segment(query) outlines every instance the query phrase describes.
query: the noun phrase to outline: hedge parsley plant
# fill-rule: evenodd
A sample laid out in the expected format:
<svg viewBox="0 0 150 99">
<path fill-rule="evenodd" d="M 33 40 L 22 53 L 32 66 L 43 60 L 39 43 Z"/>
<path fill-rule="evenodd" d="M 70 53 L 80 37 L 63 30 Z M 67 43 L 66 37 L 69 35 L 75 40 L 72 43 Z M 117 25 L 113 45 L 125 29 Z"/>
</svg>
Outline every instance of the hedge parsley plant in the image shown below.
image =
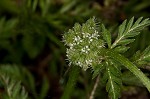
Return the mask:
<svg viewBox="0 0 150 99">
<path fill-rule="evenodd" d="M 77 78 L 79 74 L 79 67 L 86 71 L 89 68 L 91 68 L 93 72 L 93 78 L 98 77 L 100 77 L 97 75 L 101 75 L 101 79 L 100 81 L 106 86 L 106 90 L 108 94 L 111 99 L 118 99 L 120 96 L 121 89 L 122 85 L 121 70 L 122 65 L 124 66 L 136 76 L 143 84 L 148 90 L 150 93 L 150 82 L 149 78 L 136 66 L 139 65 L 148 64 L 150 61 L 150 46 L 145 49 L 142 53 L 137 53 L 133 56 L 132 61 L 122 55 L 129 49 L 128 43 L 129 44 L 135 40 L 136 39 L 132 38 L 139 34 L 142 29 L 150 25 L 150 21 L 149 18 L 143 19 L 143 17 L 138 18 L 135 22 L 133 17 L 128 21 L 126 20 L 119 26 L 118 31 L 118 35 L 114 42 L 112 40 L 111 34 L 109 30 L 105 28 L 104 24 L 98 24 L 95 19 L 95 17 L 92 18 L 91 18 L 85 23 L 81 25 L 78 23 L 75 24 L 74 27 L 67 32 L 63 34 L 63 40 L 65 44 L 67 47 L 66 54 L 71 66 L 72 66 L 69 79 L 67 84 L 63 96 L 62 94 L 62 99 L 69 99 L 74 86 L 76 82 Z M 94 96 L 91 98 L 89 99 L 92 99 Z"/>
</svg>

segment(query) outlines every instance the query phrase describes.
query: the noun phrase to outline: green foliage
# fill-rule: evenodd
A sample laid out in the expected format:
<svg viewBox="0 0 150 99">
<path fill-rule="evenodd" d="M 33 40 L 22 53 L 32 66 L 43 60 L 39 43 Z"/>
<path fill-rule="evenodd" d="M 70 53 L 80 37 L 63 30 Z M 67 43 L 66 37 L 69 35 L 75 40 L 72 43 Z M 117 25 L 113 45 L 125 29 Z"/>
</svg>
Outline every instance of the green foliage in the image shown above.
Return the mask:
<svg viewBox="0 0 150 99">
<path fill-rule="evenodd" d="M 65 50 L 63 45 L 61 41 L 61 33 L 67 29 L 71 27 L 74 21 L 82 22 L 92 15 L 94 9 L 88 8 L 91 4 L 89 1 L 85 3 L 84 1 L 78 0 L 77 1 L 67 0 L 59 1 L 53 0 L 0 0 L 0 64 L 6 64 L 10 63 L 10 66 L 6 66 L 6 68 L 2 67 L 2 71 L 7 71 L 9 79 L 13 76 L 21 81 L 26 87 L 30 94 L 30 99 L 43 99 L 50 96 L 50 98 L 57 97 L 59 98 L 63 88 L 59 82 L 60 79 L 63 74 L 66 67 L 64 59 L 64 54 Z M 17 67 L 12 65 L 13 64 L 17 64 Z"/>
<path fill-rule="evenodd" d="M 115 62 L 111 59 L 105 62 L 105 70 L 103 76 L 101 80 L 102 84 L 106 85 L 106 91 L 107 91 L 110 98 L 114 99 L 118 99 L 120 96 L 121 89 L 122 85 L 122 81 L 121 74 L 122 76 L 120 68 L 119 69 L 118 64 L 115 63 L 117 62 Z"/>
<path fill-rule="evenodd" d="M 119 45 L 125 46 L 126 45 L 134 41 L 135 40 L 130 38 L 133 37 L 139 34 L 140 33 L 140 29 L 141 31 L 144 27 L 149 26 L 150 22 L 149 18 L 143 20 L 142 21 L 143 17 L 138 18 L 138 19 L 134 24 L 134 17 L 133 17 L 129 20 L 128 24 L 126 19 L 119 27 L 118 34 L 118 36 L 115 41 L 112 45 L 111 48 L 113 48 Z"/>
<path fill-rule="evenodd" d="M 14 80 L 9 78 L 6 74 L 0 73 L 0 81 L 4 87 L 5 92 L 1 95 L 1 98 L 4 99 L 27 99 L 28 96 L 24 88 L 25 87 L 22 87 L 20 82 Z"/>
<path fill-rule="evenodd" d="M 131 67 L 137 65 L 139 70 L 140 68 L 146 76 L 149 76 L 149 70 L 150 65 L 149 58 L 149 48 L 145 53 L 144 49 L 150 45 L 149 37 L 150 37 L 149 29 L 145 28 L 143 32 L 135 37 L 131 37 L 123 39 L 112 49 L 111 53 L 106 49 L 110 49 L 114 43 L 116 37 L 118 32 L 116 28 L 117 28 L 118 24 L 127 18 L 134 16 L 136 20 L 141 16 L 145 17 L 149 17 L 149 4 L 150 6 L 149 0 L 82 0 L 0 0 L 0 74 L 3 72 L 10 81 L 15 83 L 9 85 L 17 85 L 20 80 L 22 86 L 24 86 L 29 95 L 28 94 L 29 99 L 35 99 L 56 98 L 60 99 L 63 92 L 72 99 L 84 99 L 89 97 L 91 91 L 94 84 L 95 79 L 99 74 L 100 78 L 100 82 L 98 88 L 96 89 L 95 96 L 96 99 L 103 98 L 101 99 L 106 99 L 108 95 L 106 91 L 103 87 L 106 87 L 109 78 L 106 74 L 106 80 L 104 84 L 102 84 L 103 80 L 102 79 L 107 70 L 106 69 L 106 62 L 111 59 L 120 71 L 121 69 L 121 75 L 123 86 L 119 86 L 123 91 L 128 85 L 145 87 L 139 78 L 133 74 L 135 72 L 131 72 L 126 68 L 122 66 L 128 63 L 123 61 L 121 62 L 114 56 L 119 54 L 123 56 L 125 55 L 128 60 L 125 61 L 130 61 L 134 64 L 130 64 Z M 97 47 L 93 41 L 93 45 L 89 44 L 91 46 L 96 46 L 92 49 L 92 53 L 98 53 L 97 62 L 92 65 L 84 66 L 89 68 L 85 71 L 80 72 L 74 82 L 77 82 L 77 84 L 68 84 L 72 87 L 68 87 L 64 88 L 69 75 L 71 77 L 72 73 L 72 69 L 67 69 L 68 67 L 65 61 L 65 48 L 62 41 L 62 33 L 72 27 L 75 22 L 83 23 L 92 16 L 96 16 L 99 20 L 100 18 L 103 25 L 99 27 L 99 22 L 95 21 L 96 25 L 96 29 L 99 35 L 98 39 L 99 39 L 98 43 L 103 43 L 103 49 L 96 51 Z M 5 92 L 7 97 L 7 92 L 2 90 L 4 86 L 2 85 L 0 80 L 0 96 L 4 94 Z M 90 54 L 86 54 L 87 57 L 80 57 L 83 55 L 78 53 L 79 58 L 85 60 Z M 73 90 L 73 85 L 76 85 L 74 91 L 70 91 L 66 92 L 67 88 L 69 88 L 69 90 Z M 129 21 L 126 21 L 125 31 L 129 22 Z M 96 56 L 89 58 L 93 60 L 94 60 Z M 110 53 L 111 57 L 106 54 Z M 142 88 L 138 88 L 141 90 L 146 89 Z M 70 79 L 74 79 L 75 75 Z M 139 25 L 144 20 L 142 19 Z M 23 88 L 21 86 L 20 92 Z M 127 96 L 124 94 L 123 98 Z M 135 22 L 133 21 L 132 27 Z M 81 29 L 84 24 L 81 25 Z M 130 43 L 134 41 L 134 43 Z M 145 60 L 145 56 L 147 57 Z M 135 53 L 138 50 L 136 54 Z"/>
<path fill-rule="evenodd" d="M 104 75 L 108 75 L 108 79 L 107 77 L 108 80 L 106 85 L 106 89 L 109 95 L 109 97 L 111 97 L 113 99 L 118 99 L 120 96 L 122 82 L 121 79 L 121 71 L 117 68 L 119 67 L 115 66 L 117 64 L 114 64 L 110 59 L 107 63 L 106 61 L 106 66 L 107 64 L 106 69 L 106 73 L 108 73 Z"/>
<path fill-rule="evenodd" d="M 123 53 L 126 52 L 129 47 L 125 46 L 134 41 L 133 37 L 134 37 L 139 34 L 142 29 L 150 25 L 150 21 L 149 18 L 142 20 L 143 18 L 142 17 L 138 19 L 134 23 L 134 17 L 133 17 L 129 20 L 128 24 L 126 19 L 119 27 L 118 35 L 116 39 L 112 45 L 111 44 L 111 35 L 110 31 L 106 29 L 104 25 L 102 24 L 100 29 L 102 29 L 102 38 L 101 35 L 97 32 L 101 31 L 97 29 L 98 25 L 94 22 L 94 18 L 89 19 L 86 23 L 81 26 L 80 24 L 75 24 L 75 25 L 72 30 L 70 28 L 69 32 L 64 34 L 64 40 L 65 44 L 69 47 L 67 50 L 67 55 L 71 63 L 78 65 L 83 69 L 85 70 L 89 67 L 84 68 L 86 67 L 83 65 L 90 66 L 93 70 L 93 77 L 94 79 L 97 75 L 101 74 L 103 75 L 102 82 L 105 82 L 106 86 L 106 92 L 107 90 L 109 96 L 113 99 L 118 99 L 120 96 L 122 85 L 122 78 L 120 77 L 124 77 L 121 72 L 122 66 L 121 68 L 122 64 L 124 66 L 136 76 L 143 84 L 148 90 L 150 93 L 150 81 L 148 77 L 136 66 L 129 60 L 119 53 Z M 149 60 L 149 56 L 150 47 L 149 47 L 145 49 L 141 55 L 141 57 L 138 56 L 138 57 L 140 61 L 145 60 L 145 61 Z M 92 64 L 87 64 L 88 57 L 89 58 L 96 58 L 97 55 L 98 59 L 99 60 L 92 60 Z M 89 46 L 89 47 L 86 48 L 84 52 L 88 51 L 87 52 L 88 56 L 85 56 L 82 52 L 82 51 L 85 46 Z M 92 35 L 97 35 L 95 39 L 93 41 Z M 99 42 L 102 41 L 103 39 L 106 43 L 97 43 L 95 42 Z M 96 43 L 96 45 L 97 46 L 90 46 L 94 44 Z M 96 57 L 91 57 L 90 55 L 94 55 Z M 101 45 L 100 49 L 97 48 Z M 95 52 L 99 52 L 96 55 Z M 137 55 L 133 56 L 137 58 Z M 84 62 L 82 58 L 84 58 L 85 62 Z M 103 68 L 107 68 L 104 71 Z M 68 83 L 68 85 L 70 81 L 69 79 Z M 108 44 L 108 49 L 107 47 Z"/>
<path fill-rule="evenodd" d="M 15 65 L 10 65 L 6 64 L 8 65 L 1 65 L 0 68 L 0 85 L 1 83 L 4 88 L 4 92 L 2 94 L 1 98 L 4 99 L 29 99 L 27 98 L 28 96 L 28 95 L 25 89 L 21 84 L 21 80 L 22 78 L 20 68 Z"/>
<path fill-rule="evenodd" d="M 139 51 L 136 52 L 135 55 L 133 55 L 132 59 L 136 64 L 141 65 L 145 65 L 149 63 L 150 61 L 150 46 L 148 46 L 142 53 Z"/>
<path fill-rule="evenodd" d="M 64 91 L 64 93 L 61 98 L 62 99 L 70 99 L 71 93 L 73 92 L 75 84 L 76 84 L 77 79 L 79 75 L 79 72 L 80 68 L 75 66 L 72 66 L 71 69 L 72 69 L 70 73 L 70 75 L 68 81 L 68 82 Z"/>
<path fill-rule="evenodd" d="M 150 92 L 150 81 L 148 77 L 141 71 L 139 70 L 141 69 L 137 69 L 139 68 L 135 65 L 133 63 L 123 56 L 111 50 L 112 51 L 108 51 L 107 54 L 108 55 L 113 59 L 119 62 L 123 65 L 129 70 L 138 78 L 140 79 L 142 83 L 146 86 L 149 92 Z"/>
<path fill-rule="evenodd" d="M 20 80 L 25 87 L 26 85 L 26 89 L 30 90 L 34 96 L 35 98 L 39 99 L 43 99 L 43 97 L 45 97 L 47 93 L 49 87 L 48 80 L 47 78 L 43 78 L 42 80 L 43 82 L 41 83 L 43 83 L 41 87 L 42 88 L 38 90 L 42 93 L 39 95 L 37 95 L 36 89 L 34 85 L 36 84 L 34 77 L 32 75 L 27 69 L 19 67 L 20 66 L 7 64 L 5 65 L 1 65 L 0 68 L 0 73 L 6 74 L 6 77 L 9 77 L 10 80 L 13 80 L 14 84 L 19 82 Z"/>
</svg>

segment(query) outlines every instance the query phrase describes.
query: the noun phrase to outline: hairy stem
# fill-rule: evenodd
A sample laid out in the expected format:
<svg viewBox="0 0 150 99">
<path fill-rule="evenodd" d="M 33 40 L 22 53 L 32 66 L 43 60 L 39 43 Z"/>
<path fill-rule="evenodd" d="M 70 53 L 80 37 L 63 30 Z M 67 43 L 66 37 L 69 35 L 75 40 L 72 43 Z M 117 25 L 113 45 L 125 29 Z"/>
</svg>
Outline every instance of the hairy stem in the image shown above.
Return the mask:
<svg viewBox="0 0 150 99">
<path fill-rule="evenodd" d="M 74 87 L 76 83 L 77 79 L 79 75 L 80 68 L 77 66 L 73 66 L 72 65 L 71 70 L 69 74 L 69 78 L 66 86 L 63 94 L 61 98 L 62 99 L 72 99 L 70 97 L 72 92 L 74 89 Z"/>
<path fill-rule="evenodd" d="M 107 57 L 108 56 L 115 60 L 119 62 L 132 72 L 136 77 L 140 79 L 143 84 L 143 86 L 144 84 L 150 93 L 150 80 L 141 70 L 136 67 L 138 66 L 136 66 L 126 58 L 123 56 L 111 50 L 107 50 L 106 55 L 107 53 Z"/>
<path fill-rule="evenodd" d="M 89 98 L 90 99 L 94 99 L 94 95 L 99 82 L 99 74 L 96 79 L 96 81 L 94 85 L 93 89 Z"/>
</svg>

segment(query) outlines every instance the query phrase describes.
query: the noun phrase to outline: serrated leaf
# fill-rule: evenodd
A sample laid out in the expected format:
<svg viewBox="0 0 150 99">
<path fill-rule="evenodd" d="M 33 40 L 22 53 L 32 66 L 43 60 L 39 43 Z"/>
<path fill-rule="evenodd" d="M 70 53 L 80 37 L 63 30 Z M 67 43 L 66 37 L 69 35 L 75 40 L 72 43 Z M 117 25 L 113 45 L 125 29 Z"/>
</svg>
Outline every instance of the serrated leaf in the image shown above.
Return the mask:
<svg viewBox="0 0 150 99">
<path fill-rule="evenodd" d="M 139 34 L 141 30 L 147 26 L 149 26 L 150 25 L 150 21 L 149 18 L 145 19 L 142 21 L 142 17 L 140 17 L 134 24 L 134 17 L 133 17 L 129 20 L 128 24 L 126 20 L 125 20 L 119 27 L 118 33 L 119 31 L 117 39 L 115 41 L 112 45 L 111 48 L 113 48 L 117 46 L 118 44 L 119 46 L 119 43 L 123 40 L 130 38 L 128 37 L 133 37 Z"/>
<path fill-rule="evenodd" d="M 131 60 L 134 61 L 138 60 L 141 55 L 141 53 L 142 52 L 138 51 L 132 56 Z"/>
<path fill-rule="evenodd" d="M 102 78 L 101 77 L 101 81 L 102 85 L 105 85 L 107 83 L 108 77 L 108 73 L 105 71 Z"/>
<path fill-rule="evenodd" d="M 114 50 L 119 53 L 123 53 L 127 51 L 130 47 L 122 46 L 117 46 L 119 47 L 115 47 Z"/>
<path fill-rule="evenodd" d="M 103 39 L 107 42 L 109 49 L 111 46 L 111 36 L 110 32 L 106 29 L 104 25 L 102 23 L 102 33 Z"/>
<path fill-rule="evenodd" d="M 24 87 L 22 87 L 22 89 L 20 97 L 22 97 L 22 99 L 27 99 L 28 95 L 26 92 Z"/>
<path fill-rule="evenodd" d="M 12 88 L 15 89 L 13 92 L 12 96 L 13 98 L 16 97 L 21 89 L 20 84 L 20 82 L 15 83 L 15 86 Z"/>
<path fill-rule="evenodd" d="M 143 18 L 144 17 L 142 17 L 138 18 L 138 19 L 132 27 L 134 28 L 135 27 L 140 23 Z"/>
<path fill-rule="evenodd" d="M 125 30 L 126 25 L 127 21 L 126 19 L 119 27 L 118 38 L 120 38 L 123 34 L 123 33 Z"/>
<path fill-rule="evenodd" d="M 150 46 L 148 46 L 142 53 L 139 51 L 135 53 L 131 59 L 132 59 L 132 62 L 133 60 L 135 64 L 141 65 L 148 64 L 150 61 Z"/>
<path fill-rule="evenodd" d="M 120 94 L 122 82 L 120 76 L 121 78 L 121 72 L 117 67 L 117 65 L 116 67 L 110 59 L 107 63 L 106 61 L 107 66 L 106 67 L 106 71 L 108 76 L 107 80 L 106 89 L 108 93 L 111 98 L 112 99 L 118 99 L 120 96 Z"/>
<path fill-rule="evenodd" d="M 140 34 L 140 32 L 137 32 L 135 31 L 126 35 L 126 38 L 128 38 L 136 36 Z M 121 42 L 121 41 L 120 40 L 120 42 Z"/>
<path fill-rule="evenodd" d="M 144 19 L 141 23 L 141 25 L 147 25 L 144 23 L 148 23 L 146 22 L 150 19 L 148 18 Z"/>
<path fill-rule="evenodd" d="M 150 63 L 150 46 L 148 46 L 143 52 L 140 60 L 149 61 Z"/>
<path fill-rule="evenodd" d="M 18 99 L 19 96 L 19 99 L 27 99 L 27 95 L 28 96 L 25 90 L 21 85 L 20 82 L 15 81 L 15 80 L 9 78 L 9 76 L 8 78 L 6 74 L 2 73 L 0 73 L 0 82 L 2 82 L 2 84 L 4 87 L 6 96 L 9 97 L 6 99 Z"/>
<path fill-rule="evenodd" d="M 125 39 L 121 41 L 117 44 L 122 45 L 126 45 L 133 42 L 135 39 Z"/>
<path fill-rule="evenodd" d="M 129 21 L 126 28 L 125 32 L 128 32 L 131 28 L 133 24 L 134 18 L 133 16 Z"/>
<path fill-rule="evenodd" d="M 108 56 L 109 54 L 111 58 L 119 62 L 123 65 L 129 70 L 138 78 L 140 79 L 144 86 L 146 86 L 146 87 L 150 93 L 150 80 L 149 79 L 139 68 L 126 58 L 120 54 L 119 54 L 116 52 L 112 50 L 108 50 L 107 53 Z"/>
</svg>

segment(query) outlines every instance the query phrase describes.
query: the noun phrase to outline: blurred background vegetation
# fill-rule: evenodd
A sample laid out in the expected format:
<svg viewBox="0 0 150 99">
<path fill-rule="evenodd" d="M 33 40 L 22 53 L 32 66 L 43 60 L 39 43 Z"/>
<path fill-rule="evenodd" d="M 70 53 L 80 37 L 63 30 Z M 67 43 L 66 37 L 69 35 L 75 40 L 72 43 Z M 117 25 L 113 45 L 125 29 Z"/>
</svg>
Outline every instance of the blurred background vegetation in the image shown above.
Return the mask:
<svg viewBox="0 0 150 99">
<path fill-rule="evenodd" d="M 10 78 L 12 77 L 17 80 L 21 81 L 26 90 L 29 94 L 29 99 L 60 99 L 61 96 L 64 90 L 65 85 L 68 78 L 69 70 L 68 64 L 66 60 L 65 51 L 65 47 L 62 41 L 62 34 L 74 25 L 75 22 L 83 23 L 88 19 L 94 16 L 101 22 L 105 23 L 107 27 L 111 30 L 114 38 L 116 37 L 116 33 L 115 29 L 123 20 L 131 18 L 134 15 L 136 19 L 141 16 L 146 17 L 150 17 L 150 4 L 149 0 L 0 0 L 0 70 L 6 73 Z M 127 77 L 128 80 L 124 79 L 124 85 L 122 89 L 122 95 L 121 99 L 150 99 L 150 94 L 142 87 L 140 82 L 135 81 L 135 77 Z M 94 81 L 95 80 L 91 80 L 91 73 L 89 69 L 87 72 L 81 71 L 77 82 L 76 89 L 73 93 L 71 99 L 87 99 L 91 91 Z M 131 43 L 131 48 L 125 56 L 130 56 L 134 54 L 137 50 L 143 50 L 146 46 L 150 45 L 150 32 L 148 28 L 147 28 L 137 37 L 135 43 Z M 108 99 L 107 94 L 104 87 L 101 83 L 96 94 L 96 99 Z M 0 95 L 4 93 L 4 89 L 1 83 L 0 86 Z M 144 69 L 142 70 L 147 73 L 150 71 L 149 67 L 148 69 Z M 134 85 L 138 86 L 140 87 L 135 87 Z"/>
</svg>

